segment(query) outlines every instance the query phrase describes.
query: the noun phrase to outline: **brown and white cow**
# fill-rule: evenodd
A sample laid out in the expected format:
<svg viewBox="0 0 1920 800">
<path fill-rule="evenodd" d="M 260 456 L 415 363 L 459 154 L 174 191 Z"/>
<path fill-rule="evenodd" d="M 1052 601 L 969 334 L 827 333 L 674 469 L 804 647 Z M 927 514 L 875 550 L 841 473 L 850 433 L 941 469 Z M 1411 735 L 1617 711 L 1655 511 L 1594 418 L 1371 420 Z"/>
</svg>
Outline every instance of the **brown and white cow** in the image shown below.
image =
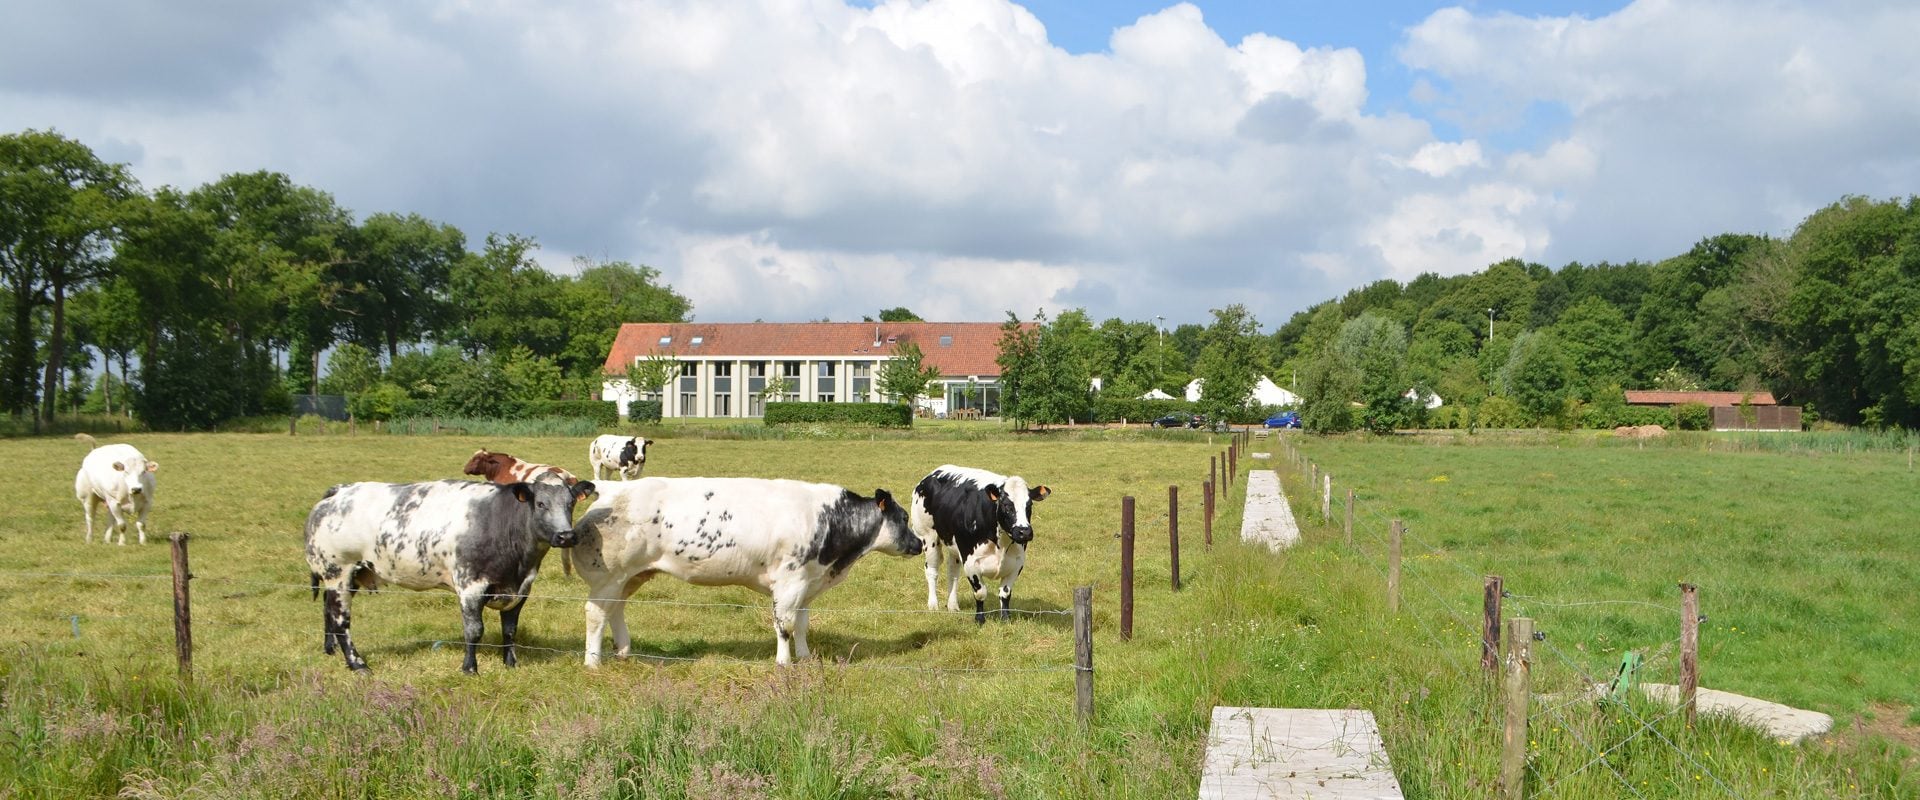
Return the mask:
<svg viewBox="0 0 1920 800">
<path fill-rule="evenodd" d="M 549 480 L 557 480 L 568 486 L 578 483 L 579 479 L 561 467 L 524 461 L 507 454 L 482 449 L 477 451 L 464 467 L 464 474 L 480 476 L 489 483 L 504 484 Z"/>
</svg>

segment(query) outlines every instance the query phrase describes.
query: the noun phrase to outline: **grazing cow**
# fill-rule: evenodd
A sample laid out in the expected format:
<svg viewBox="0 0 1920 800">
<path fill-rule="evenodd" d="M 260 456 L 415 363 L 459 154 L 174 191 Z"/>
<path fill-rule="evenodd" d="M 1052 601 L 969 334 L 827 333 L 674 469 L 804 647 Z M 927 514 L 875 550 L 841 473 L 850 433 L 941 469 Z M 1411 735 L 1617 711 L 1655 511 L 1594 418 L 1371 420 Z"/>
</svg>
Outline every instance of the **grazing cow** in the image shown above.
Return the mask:
<svg viewBox="0 0 1920 800">
<path fill-rule="evenodd" d="M 82 504 L 86 527 L 86 541 L 90 543 L 93 537 L 93 518 L 95 506 L 104 502 L 113 520 L 102 541 L 110 543 L 116 530 L 119 534 L 119 545 L 125 545 L 125 530 L 131 517 L 140 543 L 145 544 L 147 519 L 155 491 L 155 474 L 160 466 L 129 444 L 110 444 L 92 449 L 84 458 L 76 474 L 74 488 L 76 497 Z M 82 434 L 77 437 L 91 444 L 93 438 Z"/>
<path fill-rule="evenodd" d="M 1052 490 L 1043 484 L 1029 489 L 1022 477 L 1000 475 L 982 470 L 944 464 L 925 477 L 915 488 L 910 519 L 915 532 L 928 543 L 926 572 L 929 610 L 938 609 L 937 582 L 944 567 L 948 583 L 948 611 L 959 611 L 957 587 L 963 569 L 976 599 L 976 623 L 985 623 L 985 580 L 998 580 L 999 616 L 1004 622 L 1010 615 L 1010 600 L 1014 584 L 1024 565 L 1027 547 L 1032 538 L 1031 515 L 1032 503 L 1044 500 Z"/>
<path fill-rule="evenodd" d="M 646 462 L 646 448 L 654 442 L 641 437 L 628 437 L 608 434 L 599 436 L 590 444 L 589 459 L 593 472 L 593 480 L 601 480 L 603 469 L 622 480 L 632 480 L 640 478 Z"/>
<path fill-rule="evenodd" d="M 486 481 L 498 484 L 509 484 L 519 482 L 534 482 L 542 480 L 558 480 L 568 486 L 574 486 L 580 480 L 566 470 L 557 466 L 523 461 L 508 454 L 491 452 L 482 449 L 477 451 L 464 468 L 464 474 L 480 476 Z"/>
<path fill-rule="evenodd" d="M 815 597 L 844 579 L 853 563 L 872 550 L 906 557 L 921 553 L 922 541 L 909 529 L 906 510 L 881 488 L 870 499 L 838 486 L 793 481 L 741 478 L 654 478 L 608 483 L 574 529 L 579 536 L 577 569 L 590 588 L 586 612 L 586 665 L 599 665 L 603 633 L 610 621 L 617 655 L 628 655 L 631 643 L 625 621 L 626 599 L 655 574 L 666 573 L 694 585 L 743 585 L 773 597 L 778 665 L 810 656 L 807 641 L 808 605 Z"/>
<path fill-rule="evenodd" d="M 575 501 L 594 490 L 591 482 L 580 482 L 569 488 L 554 482 L 499 484 L 454 480 L 410 484 L 354 483 L 331 487 L 310 513 L 305 530 L 305 551 L 316 599 L 325 585 L 324 651 L 331 655 L 338 644 L 350 670 L 368 669 L 349 638 L 351 593 L 393 583 L 415 591 L 446 587 L 459 597 L 466 646 L 462 672 L 477 672 L 476 647 L 483 634 L 482 607 L 499 610 L 506 666 L 515 666 L 514 638 L 520 611 L 548 547 L 570 547 L 576 542 L 571 526 Z"/>
</svg>

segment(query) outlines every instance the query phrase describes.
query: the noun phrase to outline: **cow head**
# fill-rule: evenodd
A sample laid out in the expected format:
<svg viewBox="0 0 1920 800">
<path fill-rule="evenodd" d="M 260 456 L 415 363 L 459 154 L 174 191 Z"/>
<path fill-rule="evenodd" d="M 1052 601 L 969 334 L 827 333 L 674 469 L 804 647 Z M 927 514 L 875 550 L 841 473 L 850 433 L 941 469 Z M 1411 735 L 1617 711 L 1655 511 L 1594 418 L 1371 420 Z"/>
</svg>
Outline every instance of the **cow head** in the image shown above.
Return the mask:
<svg viewBox="0 0 1920 800">
<path fill-rule="evenodd" d="M 643 465 L 646 459 L 646 449 L 653 441 L 640 437 L 629 438 L 618 456 L 617 465 L 623 468 L 628 468 Z"/>
<path fill-rule="evenodd" d="M 157 472 L 158 466 L 157 462 L 149 461 L 139 457 L 134 457 L 122 462 L 115 462 L 112 467 L 120 473 L 126 484 L 126 488 L 130 495 L 139 495 L 144 494 L 145 486 L 145 474 Z"/>
<path fill-rule="evenodd" d="M 479 449 L 465 465 L 463 473 L 467 475 L 487 476 L 497 469 L 500 456 L 489 452 L 484 449 Z"/>
<path fill-rule="evenodd" d="M 574 546 L 578 540 L 573 528 L 572 516 L 575 505 L 579 499 L 595 492 L 595 485 L 590 481 L 580 481 L 570 487 L 558 483 L 541 481 L 532 483 L 514 483 L 507 487 L 517 501 L 531 506 L 535 535 L 554 547 L 566 548 Z"/>
<path fill-rule="evenodd" d="M 997 522 L 1015 544 L 1028 544 L 1033 536 L 1031 517 L 1032 503 L 1043 500 L 1052 492 L 1049 487 L 1042 485 L 1029 489 L 1022 477 L 1014 476 L 1007 479 L 1003 485 L 991 485 L 984 488 L 988 497 L 995 505 Z"/>
<path fill-rule="evenodd" d="M 917 555 L 924 551 L 925 542 L 911 530 L 906 509 L 895 501 L 891 493 L 882 488 L 877 488 L 871 502 L 875 503 L 880 513 L 880 528 L 876 535 L 874 549 L 889 554 L 905 557 Z"/>
</svg>

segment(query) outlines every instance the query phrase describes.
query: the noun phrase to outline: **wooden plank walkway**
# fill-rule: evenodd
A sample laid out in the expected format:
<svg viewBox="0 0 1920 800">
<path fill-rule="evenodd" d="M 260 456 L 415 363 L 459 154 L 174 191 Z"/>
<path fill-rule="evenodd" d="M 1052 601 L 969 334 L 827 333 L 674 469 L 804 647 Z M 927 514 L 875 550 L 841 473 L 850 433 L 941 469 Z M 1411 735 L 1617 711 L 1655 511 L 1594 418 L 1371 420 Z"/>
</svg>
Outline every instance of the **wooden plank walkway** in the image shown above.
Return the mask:
<svg viewBox="0 0 1920 800">
<path fill-rule="evenodd" d="M 1213 711 L 1209 740 L 1198 797 L 1202 800 L 1238 800 L 1250 798 L 1337 800 L 1401 800 L 1404 796 L 1392 771 L 1371 711 L 1340 709 L 1286 709 L 1217 706 Z"/>
<path fill-rule="evenodd" d="M 1279 478 L 1274 470 L 1250 470 L 1247 474 L 1246 500 L 1241 531 L 1242 541 L 1261 543 L 1276 551 L 1296 543 L 1300 537 L 1299 528 L 1280 486 Z"/>
</svg>

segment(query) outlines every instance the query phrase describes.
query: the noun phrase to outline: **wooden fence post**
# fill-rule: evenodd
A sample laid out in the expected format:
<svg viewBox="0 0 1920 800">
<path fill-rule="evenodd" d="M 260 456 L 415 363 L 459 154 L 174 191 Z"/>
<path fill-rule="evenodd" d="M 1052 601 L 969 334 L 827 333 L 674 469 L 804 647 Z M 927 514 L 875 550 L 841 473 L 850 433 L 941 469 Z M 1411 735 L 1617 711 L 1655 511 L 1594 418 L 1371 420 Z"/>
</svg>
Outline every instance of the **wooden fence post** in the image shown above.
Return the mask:
<svg viewBox="0 0 1920 800">
<path fill-rule="evenodd" d="M 290 415 L 289 418 L 289 436 L 297 436 L 297 429 L 296 425 L 298 417 Z"/>
<path fill-rule="evenodd" d="M 1073 589 L 1073 621 L 1075 633 L 1076 699 L 1076 714 L 1081 726 L 1090 724 L 1093 714 L 1093 669 L 1091 605 L 1092 599 L 1092 586 L 1084 586 Z"/>
<path fill-rule="evenodd" d="M 1321 504 L 1321 508 L 1323 520 L 1323 525 L 1331 523 L 1331 476 L 1328 474 L 1323 476 Z"/>
<path fill-rule="evenodd" d="M 1524 798 L 1524 779 L 1528 737 L 1527 724 L 1530 696 L 1530 645 L 1533 639 L 1533 619 L 1521 617 L 1509 620 L 1507 634 L 1509 645 L 1504 696 L 1506 710 L 1501 761 L 1501 797 L 1507 800 L 1520 800 Z"/>
<path fill-rule="evenodd" d="M 1214 508 L 1214 484 L 1209 480 L 1203 487 L 1203 527 L 1205 547 L 1210 550 L 1212 539 L 1211 533 L 1213 524 Z"/>
<path fill-rule="evenodd" d="M 1168 512 L 1168 522 L 1171 570 L 1171 589 L 1176 592 L 1181 591 L 1180 565 L 1180 549 L 1178 527 L 1178 485 L 1169 485 L 1168 490 L 1169 503 Z"/>
<path fill-rule="evenodd" d="M 1210 457 L 1209 474 L 1208 481 L 1209 485 L 1219 486 L 1219 460 L 1217 455 Z"/>
<path fill-rule="evenodd" d="M 1484 576 L 1483 599 L 1483 632 L 1481 662 L 1484 670 L 1490 678 L 1497 676 L 1499 671 L 1500 638 L 1503 590 L 1503 577 L 1496 575 Z"/>
<path fill-rule="evenodd" d="M 179 671 L 182 678 L 191 682 L 192 676 L 192 645 L 189 582 L 192 576 L 189 570 L 187 543 L 190 535 L 185 532 L 173 532 L 169 537 L 171 544 L 174 611 L 174 626 L 176 637 L 176 651 Z"/>
<path fill-rule="evenodd" d="M 1132 634 L 1133 612 L 1135 522 L 1135 499 L 1129 495 L 1122 498 L 1121 513 L 1121 537 L 1120 636 L 1122 641 L 1130 641 Z"/>
<path fill-rule="evenodd" d="M 1696 692 L 1698 684 L 1698 627 L 1699 621 L 1697 587 L 1692 584 L 1680 583 L 1682 595 L 1679 692 L 1687 726 L 1692 729 L 1696 714 Z"/>
<path fill-rule="evenodd" d="M 1403 529 L 1403 522 L 1399 519 L 1391 520 L 1389 541 L 1387 587 L 1389 613 L 1398 613 L 1400 597 L 1401 557 Z"/>
<path fill-rule="evenodd" d="M 1349 488 L 1346 495 L 1344 530 L 1346 544 L 1351 548 L 1353 541 L 1352 537 L 1355 509 L 1355 489 Z"/>
<path fill-rule="evenodd" d="M 1237 466 L 1238 450 L 1237 445 L 1229 448 L 1228 452 L 1229 462 L 1228 473 L 1231 475 L 1237 472 Z"/>
</svg>

